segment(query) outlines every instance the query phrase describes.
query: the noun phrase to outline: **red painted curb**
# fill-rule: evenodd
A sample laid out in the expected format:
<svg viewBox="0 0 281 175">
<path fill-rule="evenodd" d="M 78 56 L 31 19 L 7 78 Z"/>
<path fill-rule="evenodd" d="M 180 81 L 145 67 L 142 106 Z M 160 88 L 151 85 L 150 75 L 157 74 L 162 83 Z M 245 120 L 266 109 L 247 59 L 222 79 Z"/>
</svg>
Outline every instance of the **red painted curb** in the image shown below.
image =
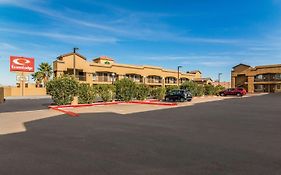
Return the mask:
<svg viewBox="0 0 281 175">
<path fill-rule="evenodd" d="M 55 108 L 50 107 L 51 109 L 56 110 L 60 112 L 64 113 L 73 117 L 79 117 L 79 114 L 69 111 L 67 111 L 54 107 Z"/>
</svg>

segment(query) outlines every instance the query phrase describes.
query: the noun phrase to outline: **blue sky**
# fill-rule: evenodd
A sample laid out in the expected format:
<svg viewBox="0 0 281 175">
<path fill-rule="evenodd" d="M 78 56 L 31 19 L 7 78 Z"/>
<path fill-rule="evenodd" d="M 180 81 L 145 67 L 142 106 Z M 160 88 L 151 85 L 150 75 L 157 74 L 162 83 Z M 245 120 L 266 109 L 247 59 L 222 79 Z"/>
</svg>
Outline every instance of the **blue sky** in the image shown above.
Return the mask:
<svg viewBox="0 0 281 175">
<path fill-rule="evenodd" d="M 233 1 L 221 0 L 153 0 L 81 0 L 77 1 L 71 0 L 66 1 L 52 0 L 0 0 L 0 85 L 15 85 L 15 74 L 9 72 L 9 55 L 32 57 L 36 58 L 36 64 L 43 62 L 51 63 L 58 56 L 65 53 L 71 52 L 73 47 L 80 47 L 79 53 L 90 59 L 103 55 L 111 57 L 120 63 L 143 65 L 153 65 L 175 70 L 178 65 L 183 65 L 182 71 L 199 69 L 203 72 L 204 76 L 216 79 L 219 72 L 223 73 L 222 80 L 230 81 L 230 71 L 233 66 L 240 63 L 255 65 L 272 64 L 281 63 L 281 0 L 237 0 Z"/>
</svg>

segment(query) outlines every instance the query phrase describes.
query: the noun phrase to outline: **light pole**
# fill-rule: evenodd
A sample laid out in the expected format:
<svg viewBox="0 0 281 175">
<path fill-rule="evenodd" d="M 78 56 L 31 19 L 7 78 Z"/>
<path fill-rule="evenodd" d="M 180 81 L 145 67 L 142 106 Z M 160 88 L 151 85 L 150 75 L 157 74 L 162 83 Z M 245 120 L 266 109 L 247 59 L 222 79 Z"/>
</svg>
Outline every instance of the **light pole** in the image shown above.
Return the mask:
<svg viewBox="0 0 281 175">
<path fill-rule="evenodd" d="M 182 66 L 179 66 L 177 67 L 178 73 L 177 85 L 179 88 L 179 76 L 180 72 L 179 71 L 181 67 L 182 69 Z"/>
<path fill-rule="evenodd" d="M 73 72 L 75 79 L 76 77 L 76 59 L 75 61 L 76 50 L 79 50 L 79 48 L 74 47 L 73 50 Z"/>
<path fill-rule="evenodd" d="M 220 85 L 220 80 L 222 73 L 218 73 L 218 85 Z"/>
</svg>

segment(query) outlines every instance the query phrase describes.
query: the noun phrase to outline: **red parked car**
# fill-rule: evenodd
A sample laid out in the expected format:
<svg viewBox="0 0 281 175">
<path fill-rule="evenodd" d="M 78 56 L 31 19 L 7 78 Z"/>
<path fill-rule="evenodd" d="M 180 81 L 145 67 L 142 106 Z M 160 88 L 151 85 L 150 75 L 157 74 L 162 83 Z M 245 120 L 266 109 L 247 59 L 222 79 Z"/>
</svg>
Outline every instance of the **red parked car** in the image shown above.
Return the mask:
<svg viewBox="0 0 281 175">
<path fill-rule="evenodd" d="M 245 89 L 241 88 L 231 88 L 227 89 L 223 91 L 219 92 L 220 97 L 221 96 L 234 95 L 239 96 L 243 96 L 247 94 L 245 93 L 247 93 Z"/>
</svg>

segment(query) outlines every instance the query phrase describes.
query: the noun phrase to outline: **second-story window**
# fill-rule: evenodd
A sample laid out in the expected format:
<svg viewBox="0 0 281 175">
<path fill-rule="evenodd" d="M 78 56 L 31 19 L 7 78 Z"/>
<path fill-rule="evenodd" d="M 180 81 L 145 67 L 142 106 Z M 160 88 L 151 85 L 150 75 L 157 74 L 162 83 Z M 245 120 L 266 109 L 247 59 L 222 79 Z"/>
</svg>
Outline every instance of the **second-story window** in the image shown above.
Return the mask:
<svg viewBox="0 0 281 175">
<path fill-rule="evenodd" d="M 256 75 L 255 78 L 256 79 L 262 80 L 263 79 L 263 75 Z"/>
</svg>

